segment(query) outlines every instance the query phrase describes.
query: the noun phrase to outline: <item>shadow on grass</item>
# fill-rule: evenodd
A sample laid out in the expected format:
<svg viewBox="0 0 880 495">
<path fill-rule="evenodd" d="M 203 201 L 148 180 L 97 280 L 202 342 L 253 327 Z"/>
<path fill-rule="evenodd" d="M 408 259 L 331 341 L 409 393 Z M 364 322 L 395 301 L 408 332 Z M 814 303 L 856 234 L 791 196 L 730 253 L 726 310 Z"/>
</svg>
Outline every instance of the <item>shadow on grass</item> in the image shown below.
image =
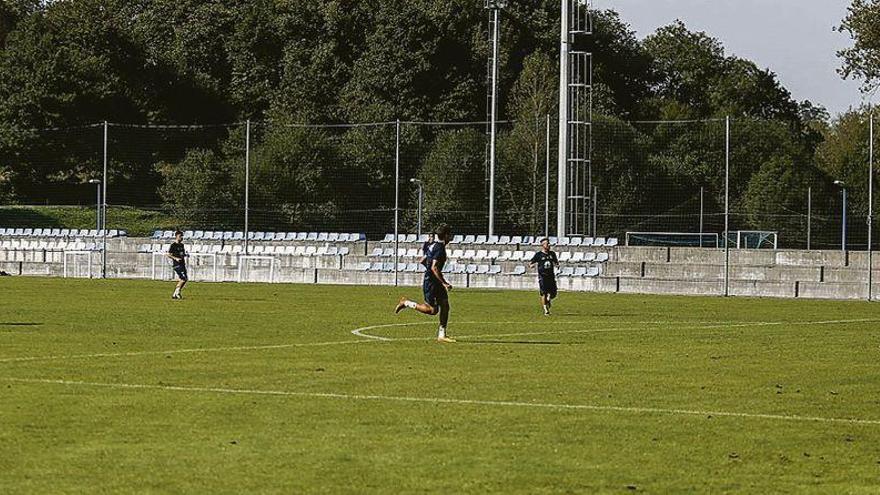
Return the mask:
<svg viewBox="0 0 880 495">
<path fill-rule="evenodd" d="M 7 326 L 40 326 L 44 323 L 29 322 L 0 322 L 0 327 Z"/>
</svg>

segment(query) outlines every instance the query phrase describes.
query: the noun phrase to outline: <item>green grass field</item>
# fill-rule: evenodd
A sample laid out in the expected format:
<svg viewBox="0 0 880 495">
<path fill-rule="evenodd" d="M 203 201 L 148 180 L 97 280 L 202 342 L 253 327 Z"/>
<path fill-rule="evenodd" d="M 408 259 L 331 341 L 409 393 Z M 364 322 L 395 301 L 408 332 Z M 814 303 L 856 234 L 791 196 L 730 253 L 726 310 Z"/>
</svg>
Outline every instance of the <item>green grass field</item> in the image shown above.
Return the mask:
<svg viewBox="0 0 880 495">
<path fill-rule="evenodd" d="M 542 316 L 534 292 L 453 291 L 451 329 L 459 344 L 434 343 L 435 320 L 408 312 L 394 317 L 391 311 L 398 294 L 420 295 L 416 288 L 192 284 L 181 301 L 171 301 L 169 283 L 0 278 L 0 481 L 3 493 L 740 493 L 880 493 L 880 310 L 869 303 L 562 294 L 550 319 Z M 356 336 L 351 331 L 369 326 L 362 333 L 390 340 Z"/>
</svg>

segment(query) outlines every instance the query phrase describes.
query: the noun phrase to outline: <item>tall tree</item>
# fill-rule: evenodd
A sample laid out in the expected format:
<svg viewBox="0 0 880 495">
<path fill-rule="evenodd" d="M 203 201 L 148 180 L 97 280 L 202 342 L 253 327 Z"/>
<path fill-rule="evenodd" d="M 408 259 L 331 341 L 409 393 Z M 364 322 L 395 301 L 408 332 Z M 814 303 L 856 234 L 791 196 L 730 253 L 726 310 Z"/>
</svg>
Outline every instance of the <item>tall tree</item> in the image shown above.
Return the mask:
<svg viewBox="0 0 880 495">
<path fill-rule="evenodd" d="M 861 79 L 863 83 L 862 90 L 867 93 L 877 89 L 880 85 L 880 0 L 853 0 L 846 17 L 838 28 L 839 31 L 849 34 L 854 42 L 853 46 L 838 52 L 838 56 L 842 58 L 844 64 L 839 71 L 844 78 L 854 78 Z"/>
</svg>

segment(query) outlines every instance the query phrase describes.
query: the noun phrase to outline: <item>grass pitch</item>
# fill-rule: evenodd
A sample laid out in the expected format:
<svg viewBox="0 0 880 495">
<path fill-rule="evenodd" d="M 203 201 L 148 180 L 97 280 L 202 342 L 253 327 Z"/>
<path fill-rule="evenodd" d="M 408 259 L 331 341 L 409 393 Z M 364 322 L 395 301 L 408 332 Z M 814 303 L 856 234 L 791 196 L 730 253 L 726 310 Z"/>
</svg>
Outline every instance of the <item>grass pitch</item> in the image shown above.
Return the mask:
<svg viewBox="0 0 880 495">
<path fill-rule="evenodd" d="M 542 317 L 536 293 L 454 290 L 450 331 L 460 339 L 459 344 L 435 344 L 436 320 L 409 312 L 394 317 L 391 310 L 399 294 L 419 296 L 417 288 L 192 284 L 181 301 L 171 301 L 169 283 L 0 278 L 0 486 L 4 493 L 148 492 L 157 493 L 634 493 L 880 493 L 880 310 L 868 303 L 561 294 L 551 318 Z"/>
</svg>

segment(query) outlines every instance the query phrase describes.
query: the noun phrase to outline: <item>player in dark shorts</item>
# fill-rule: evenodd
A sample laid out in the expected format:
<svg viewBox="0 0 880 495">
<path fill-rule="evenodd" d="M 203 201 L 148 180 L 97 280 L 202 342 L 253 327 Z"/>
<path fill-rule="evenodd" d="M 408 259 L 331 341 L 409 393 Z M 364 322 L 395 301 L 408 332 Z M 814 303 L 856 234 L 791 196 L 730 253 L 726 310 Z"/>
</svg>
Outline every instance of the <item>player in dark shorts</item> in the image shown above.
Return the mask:
<svg viewBox="0 0 880 495">
<path fill-rule="evenodd" d="M 555 276 L 555 268 L 559 268 L 559 263 L 555 252 L 550 250 L 549 239 L 545 238 L 540 241 L 542 249 L 533 256 L 529 263 L 530 268 L 537 265 L 538 269 L 538 277 L 539 287 L 543 309 L 546 316 L 550 315 L 551 300 L 556 298 L 558 291 Z"/>
<path fill-rule="evenodd" d="M 442 271 L 447 259 L 446 250 L 446 245 L 451 238 L 451 228 L 447 225 L 443 224 L 436 229 L 436 240 L 428 247 L 423 265 L 426 269 L 423 282 L 424 303 L 417 303 L 402 296 L 395 309 L 396 314 L 406 308 L 412 309 L 427 315 L 439 315 L 440 323 L 437 341 L 443 343 L 454 343 L 455 339 L 447 335 L 447 328 L 450 309 L 448 295 L 448 291 L 452 290 L 452 286 L 445 280 Z"/>
<path fill-rule="evenodd" d="M 172 299 L 182 299 L 181 290 L 186 284 L 188 280 L 186 264 L 186 251 L 183 242 L 183 234 L 180 230 L 175 233 L 175 242 L 171 244 L 166 256 L 172 260 L 173 269 L 177 275 L 178 281 L 175 289 L 172 295 Z"/>
</svg>

